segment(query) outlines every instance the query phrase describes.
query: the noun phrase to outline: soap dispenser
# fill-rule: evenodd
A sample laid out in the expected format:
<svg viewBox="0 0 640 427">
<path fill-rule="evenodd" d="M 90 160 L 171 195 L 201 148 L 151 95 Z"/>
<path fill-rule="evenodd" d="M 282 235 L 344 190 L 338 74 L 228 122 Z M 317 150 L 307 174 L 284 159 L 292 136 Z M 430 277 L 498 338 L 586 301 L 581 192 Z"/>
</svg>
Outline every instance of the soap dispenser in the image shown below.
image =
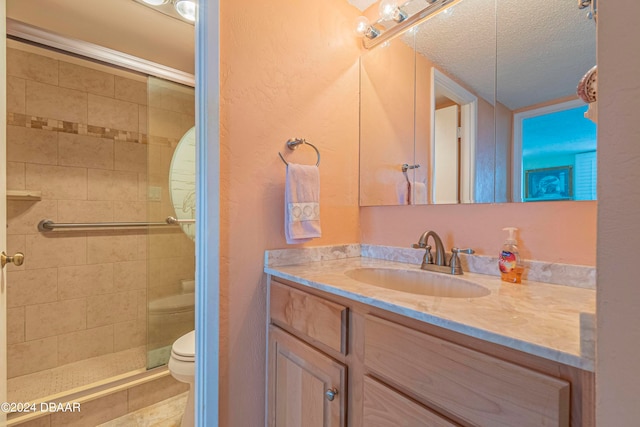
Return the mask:
<svg viewBox="0 0 640 427">
<path fill-rule="evenodd" d="M 521 283 L 521 278 L 523 270 L 524 269 L 522 263 L 519 253 L 516 240 L 514 234 L 517 228 L 513 227 L 507 227 L 502 229 L 510 234 L 509 235 L 502 248 L 499 258 L 499 267 L 501 275 L 501 279 L 504 281 L 514 283 Z"/>
</svg>

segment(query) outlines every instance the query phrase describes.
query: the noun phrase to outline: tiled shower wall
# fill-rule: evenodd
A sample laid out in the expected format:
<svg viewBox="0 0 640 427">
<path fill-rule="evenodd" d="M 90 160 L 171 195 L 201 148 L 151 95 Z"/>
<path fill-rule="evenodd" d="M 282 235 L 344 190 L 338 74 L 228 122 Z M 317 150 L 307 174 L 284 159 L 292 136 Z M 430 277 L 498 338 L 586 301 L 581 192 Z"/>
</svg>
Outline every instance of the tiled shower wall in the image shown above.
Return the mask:
<svg viewBox="0 0 640 427">
<path fill-rule="evenodd" d="M 41 201 L 8 201 L 8 252 L 24 251 L 25 261 L 21 267 L 8 266 L 8 377 L 12 378 L 77 361 L 146 344 L 148 279 L 162 277 L 163 295 L 179 291 L 179 279 L 193 277 L 193 243 L 177 229 L 160 232 L 158 238 L 150 236 L 143 230 L 61 231 L 40 234 L 35 227 L 44 217 L 60 223 L 158 220 L 168 202 L 167 184 L 148 171 L 148 159 L 159 170 L 169 164 L 157 151 L 170 158 L 177 141 L 175 135 L 186 126 L 169 119 L 153 139 L 160 150 L 149 150 L 147 140 L 147 77 L 93 65 L 74 58 L 67 61 L 57 56 L 11 45 L 7 52 L 8 124 L 7 147 L 7 189 L 41 191 Z M 184 266 L 183 254 L 191 259 L 189 269 L 183 267 L 170 273 L 153 271 L 154 266 L 175 262 Z M 147 184 L 155 181 L 159 189 L 149 201 Z"/>
</svg>

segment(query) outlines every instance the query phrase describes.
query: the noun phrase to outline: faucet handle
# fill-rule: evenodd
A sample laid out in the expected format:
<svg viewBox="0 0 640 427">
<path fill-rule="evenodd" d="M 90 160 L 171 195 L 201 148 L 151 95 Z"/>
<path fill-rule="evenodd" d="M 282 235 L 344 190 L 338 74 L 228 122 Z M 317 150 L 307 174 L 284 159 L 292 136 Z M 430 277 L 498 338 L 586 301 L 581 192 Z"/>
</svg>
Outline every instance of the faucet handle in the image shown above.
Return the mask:
<svg viewBox="0 0 640 427">
<path fill-rule="evenodd" d="M 451 249 L 452 254 L 464 253 L 465 254 L 472 254 L 476 252 L 474 250 L 470 248 L 463 249 L 455 248 L 455 247 Z"/>
<path fill-rule="evenodd" d="M 451 274 L 458 275 L 463 274 L 462 267 L 459 260 L 458 253 L 472 254 L 476 252 L 470 248 L 463 249 L 455 248 L 455 247 L 451 249 L 452 255 L 450 260 Z"/>
<path fill-rule="evenodd" d="M 433 258 L 431 252 L 432 247 L 429 245 L 414 244 L 412 248 L 421 249 L 425 249 L 425 253 L 424 255 L 422 264 L 423 266 L 427 264 L 433 264 Z"/>
</svg>

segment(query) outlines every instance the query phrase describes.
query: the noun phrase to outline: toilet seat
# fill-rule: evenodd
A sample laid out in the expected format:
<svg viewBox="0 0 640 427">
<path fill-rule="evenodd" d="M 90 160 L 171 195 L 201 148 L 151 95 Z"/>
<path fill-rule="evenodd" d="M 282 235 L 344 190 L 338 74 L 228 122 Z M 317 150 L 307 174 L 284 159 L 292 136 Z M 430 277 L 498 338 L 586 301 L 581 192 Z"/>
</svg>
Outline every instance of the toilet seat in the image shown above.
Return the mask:
<svg viewBox="0 0 640 427">
<path fill-rule="evenodd" d="M 183 362 L 194 363 L 195 361 L 195 357 L 191 356 L 185 356 L 179 355 L 175 353 L 172 350 L 171 354 L 171 358 Z"/>
</svg>

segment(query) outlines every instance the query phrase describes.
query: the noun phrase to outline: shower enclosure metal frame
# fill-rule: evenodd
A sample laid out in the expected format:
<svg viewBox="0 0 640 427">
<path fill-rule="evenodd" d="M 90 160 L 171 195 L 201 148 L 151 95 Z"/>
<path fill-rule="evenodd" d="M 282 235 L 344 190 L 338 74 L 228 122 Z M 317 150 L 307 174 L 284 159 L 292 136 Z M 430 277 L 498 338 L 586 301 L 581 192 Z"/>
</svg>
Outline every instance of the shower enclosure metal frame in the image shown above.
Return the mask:
<svg viewBox="0 0 640 427">
<path fill-rule="evenodd" d="M 7 37 L 19 40 L 26 41 L 98 61 L 178 83 L 195 88 L 195 76 L 191 74 L 107 48 L 80 40 L 71 39 L 12 19 L 6 19 L 6 31 Z"/>
</svg>

